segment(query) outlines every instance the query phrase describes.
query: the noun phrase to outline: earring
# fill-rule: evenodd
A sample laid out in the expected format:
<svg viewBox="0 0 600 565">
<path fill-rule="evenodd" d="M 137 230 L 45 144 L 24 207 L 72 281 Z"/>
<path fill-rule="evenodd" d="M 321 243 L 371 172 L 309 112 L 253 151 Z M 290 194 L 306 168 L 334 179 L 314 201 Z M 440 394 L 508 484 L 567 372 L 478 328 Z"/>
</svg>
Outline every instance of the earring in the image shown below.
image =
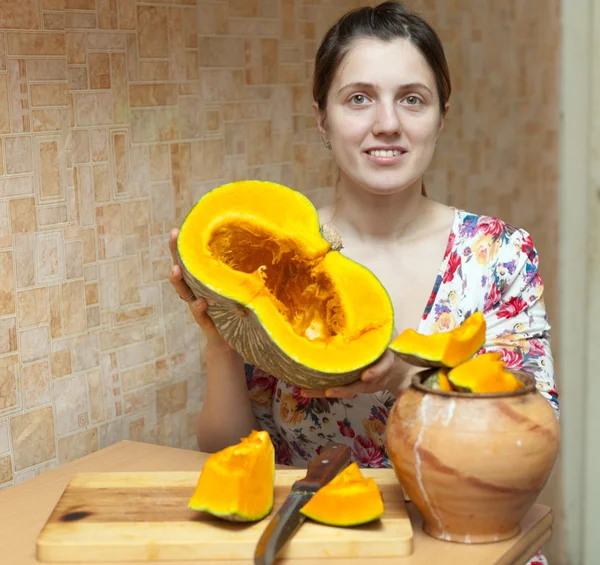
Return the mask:
<svg viewBox="0 0 600 565">
<path fill-rule="evenodd" d="M 329 141 L 324 141 L 326 149 L 330 151 L 332 148 L 331 142 Z"/>
</svg>

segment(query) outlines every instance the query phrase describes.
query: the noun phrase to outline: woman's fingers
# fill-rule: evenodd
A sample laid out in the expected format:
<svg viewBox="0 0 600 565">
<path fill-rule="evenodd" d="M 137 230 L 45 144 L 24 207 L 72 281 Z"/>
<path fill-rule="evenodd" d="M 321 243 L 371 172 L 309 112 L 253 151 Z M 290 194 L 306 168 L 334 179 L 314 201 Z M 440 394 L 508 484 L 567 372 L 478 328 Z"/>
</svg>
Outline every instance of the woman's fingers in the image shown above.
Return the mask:
<svg viewBox="0 0 600 565">
<path fill-rule="evenodd" d="M 169 247 L 174 264 L 178 264 L 177 257 L 177 238 L 179 233 L 179 229 L 175 228 L 170 231 L 169 243 Z"/>
<path fill-rule="evenodd" d="M 188 301 L 193 296 L 193 292 L 184 280 L 181 271 L 180 267 L 177 265 L 173 265 L 171 270 L 171 274 L 170 281 L 172 285 L 181 299 Z"/>
<path fill-rule="evenodd" d="M 365 369 L 361 374 L 361 381 L 369 383 L 380 379 L 393 368 L 395 360 L 395 355 L 392 351 L 388 349 L 384 353 L 375 363 Z"/>
</svg>

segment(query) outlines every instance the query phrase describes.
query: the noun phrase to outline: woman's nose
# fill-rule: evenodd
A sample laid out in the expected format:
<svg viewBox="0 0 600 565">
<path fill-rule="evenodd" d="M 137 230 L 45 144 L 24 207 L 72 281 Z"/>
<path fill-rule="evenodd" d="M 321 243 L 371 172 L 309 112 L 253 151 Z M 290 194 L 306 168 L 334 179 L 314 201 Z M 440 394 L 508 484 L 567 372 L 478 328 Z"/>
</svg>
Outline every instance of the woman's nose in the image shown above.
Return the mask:
<svg viewBox="0 0 600 565">
<path fill-rule="evenodd" d="M 400 134 L 402 127 L 401 122 L 396 108 L 391 104 L 380 103 L 378 106 L 375 117 L 375 122 L 373 126 L 373 132 L 375 135 L 382 134 L 389 135 Z"/>
</svg>

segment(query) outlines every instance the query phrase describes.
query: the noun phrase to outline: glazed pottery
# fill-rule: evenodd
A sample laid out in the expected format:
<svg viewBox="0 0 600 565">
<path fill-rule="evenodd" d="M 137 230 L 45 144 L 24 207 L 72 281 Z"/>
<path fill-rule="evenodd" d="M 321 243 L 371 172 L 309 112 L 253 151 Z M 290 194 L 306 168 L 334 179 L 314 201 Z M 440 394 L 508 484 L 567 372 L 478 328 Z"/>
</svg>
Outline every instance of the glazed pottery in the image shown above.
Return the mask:
<svg viewBox="0 0 600 565">
<path fill-rule="evenodd" d="M 421 385 L 430 372 L 424 371 L 414 377 L 411 386 L 397 399 L 389 417 L 386 430 L 386 445 L 391 462 L 399 481 L 423 517 L 425 532 L 435 538 L 462 543 L 479 543 L 499 541 L 519 534 L 521 520 L 534 503 L 550 474 L 558 455 L 560 432 L 558 421 L 549 403 L 536 388 L 534 378 L 527 373 L 514 372 L 527 385 L 519 391 L 507 393 L 475 394 L 432 390 Z"/>
</svg>

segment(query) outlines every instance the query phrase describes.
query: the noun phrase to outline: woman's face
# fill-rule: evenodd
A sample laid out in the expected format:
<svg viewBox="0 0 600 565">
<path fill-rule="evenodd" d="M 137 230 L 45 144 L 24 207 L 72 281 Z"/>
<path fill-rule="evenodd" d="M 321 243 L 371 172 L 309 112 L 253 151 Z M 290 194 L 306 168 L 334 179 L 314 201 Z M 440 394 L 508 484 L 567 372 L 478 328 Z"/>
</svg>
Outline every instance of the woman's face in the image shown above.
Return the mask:
<svg viewBox="0 0 600 565">
<path fill-rule="evenodd" d="M 317 117 L 323 138 L 331 142 L 334 159 L 340 168 L 341 180 L 357 184 L 372 193 L 387 194 L 401 191 L 420 181 L 432 158 L 436 142 L 443 126 L 443 120 L 434 76 L 425 59 L 411 42 L 401 39 L 386 42 L 375 39 L 361 39 L 356 42 L 347 54 L 333 81 L 329 92 L 325 120 L 317 111 Z"/>
</svg>

